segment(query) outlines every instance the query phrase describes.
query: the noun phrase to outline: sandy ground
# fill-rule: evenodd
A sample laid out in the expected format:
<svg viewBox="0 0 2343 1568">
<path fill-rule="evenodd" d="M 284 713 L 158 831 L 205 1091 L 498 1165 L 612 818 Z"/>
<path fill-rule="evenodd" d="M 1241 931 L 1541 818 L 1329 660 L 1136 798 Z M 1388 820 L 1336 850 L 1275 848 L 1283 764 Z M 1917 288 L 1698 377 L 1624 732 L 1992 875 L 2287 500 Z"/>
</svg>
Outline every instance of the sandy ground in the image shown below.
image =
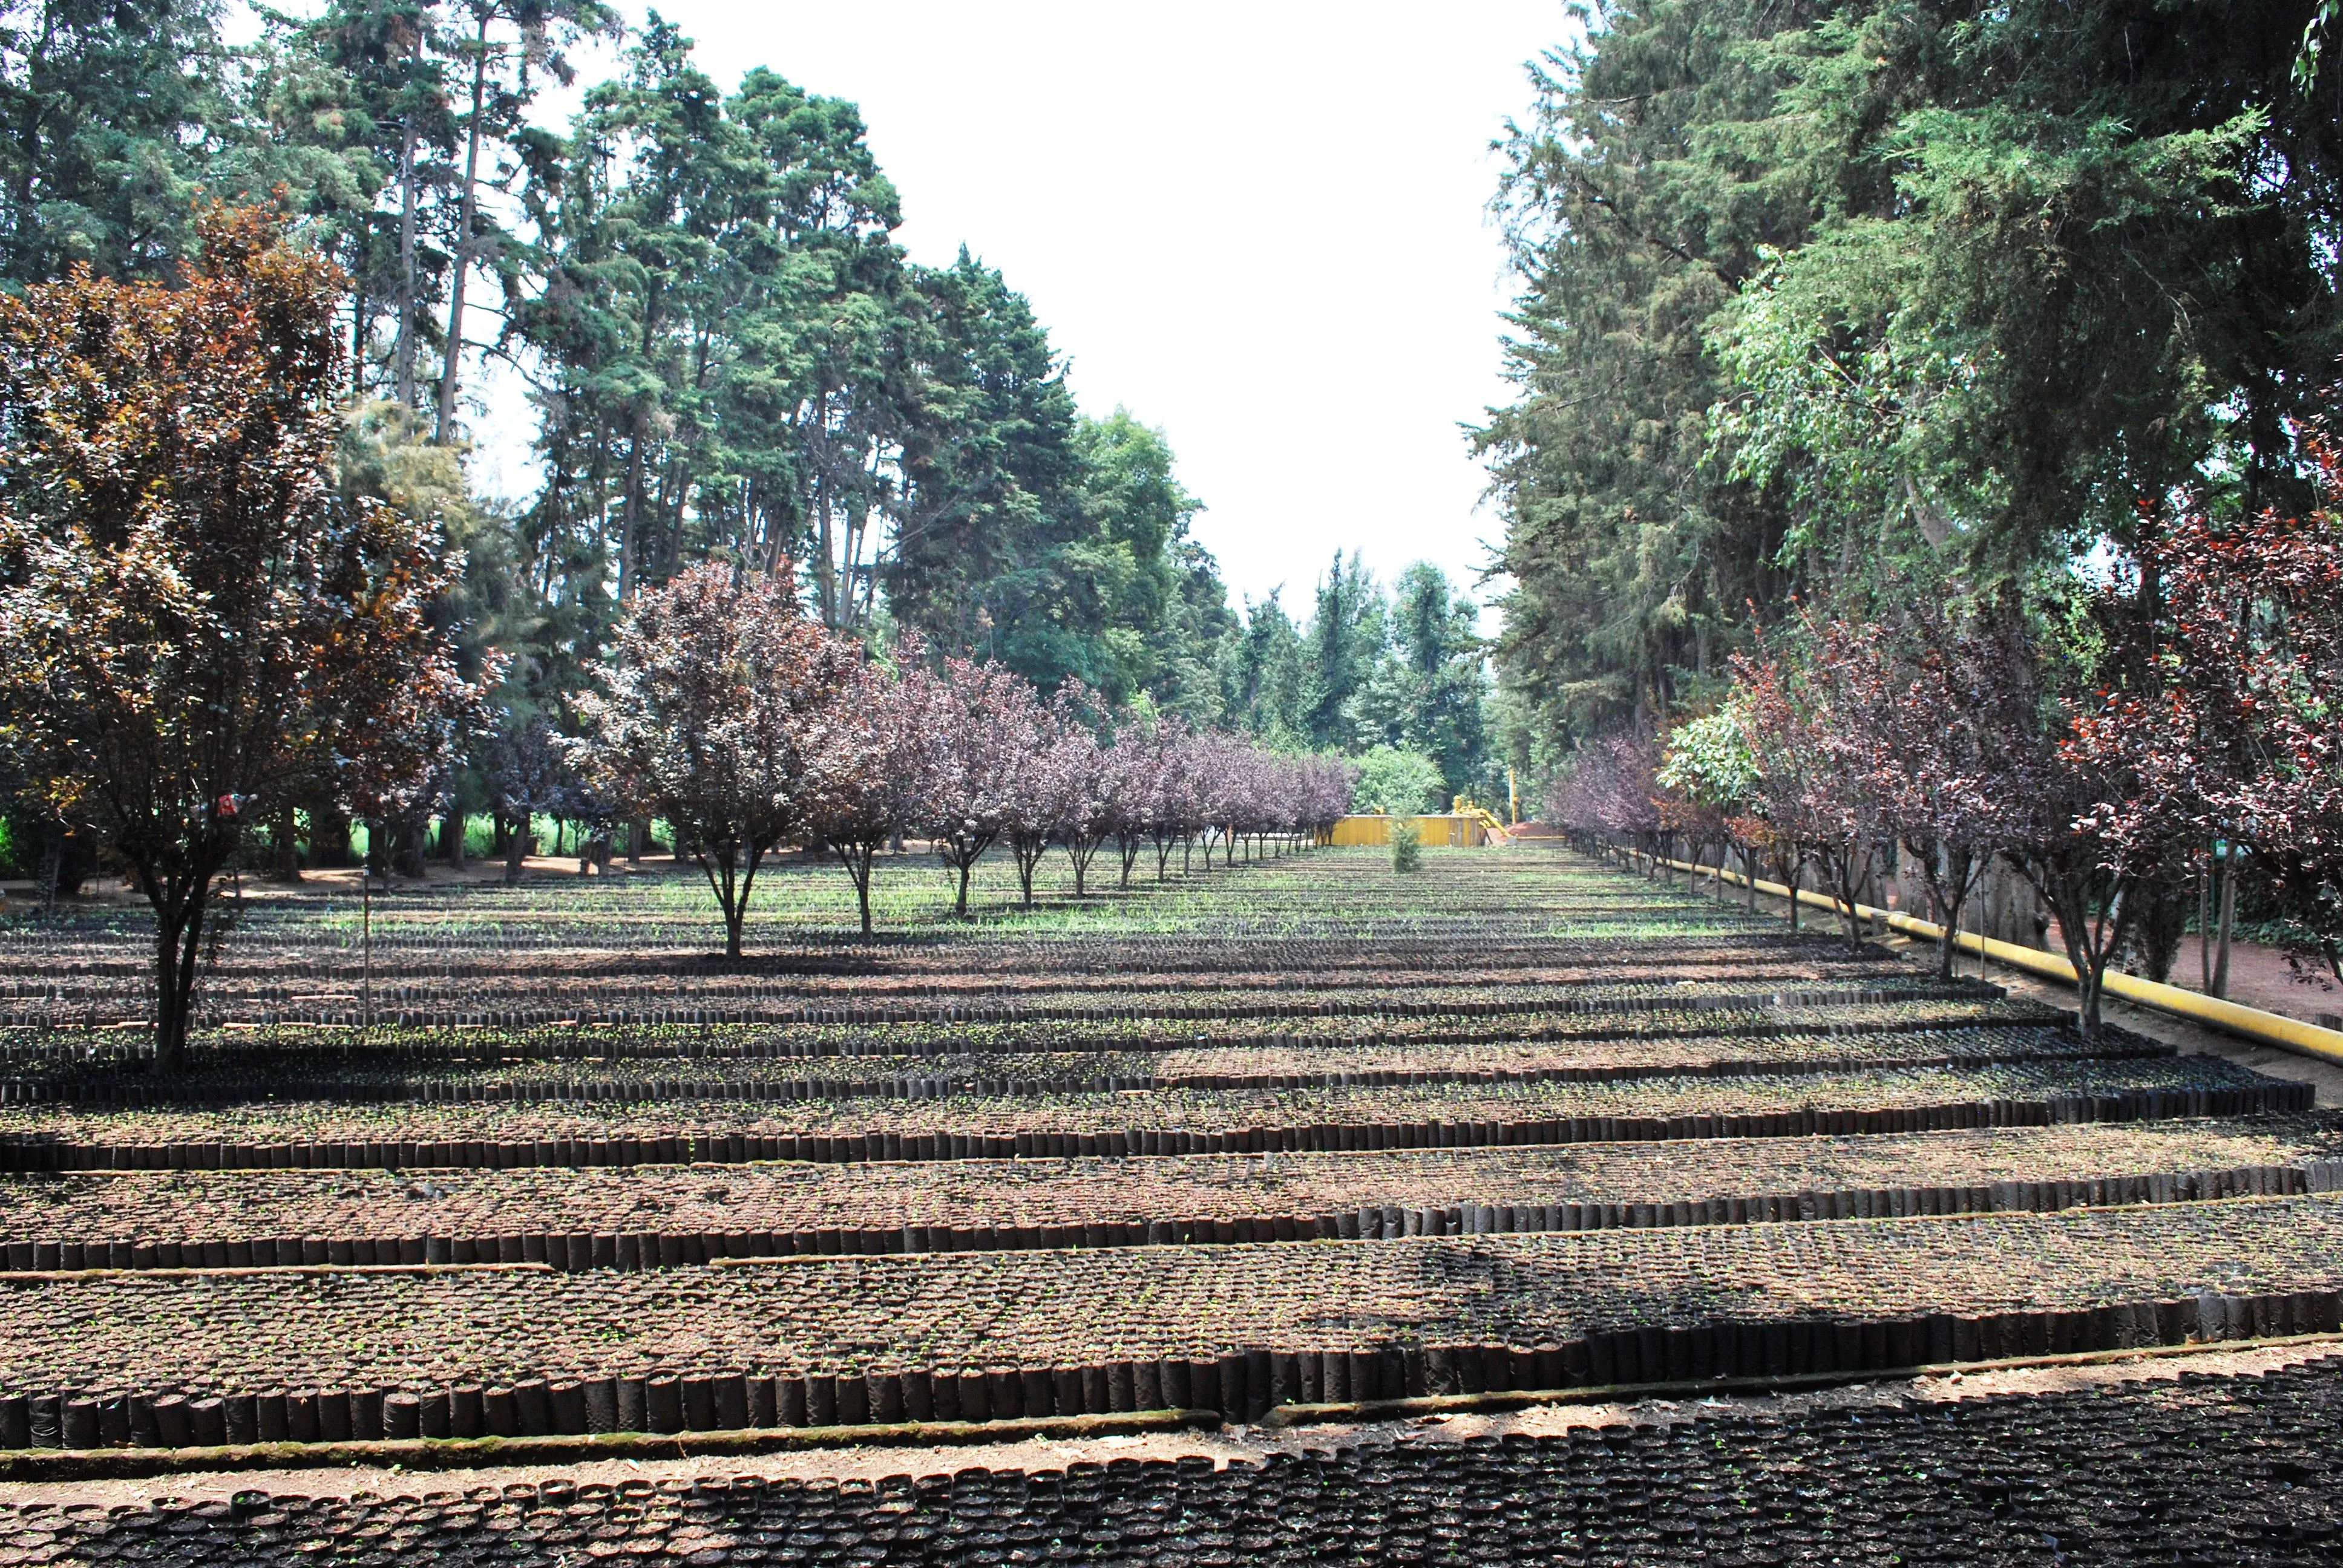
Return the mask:
<svg viewBox="0 0 2343 1568">
<path fill-rule="evenodd" d="M 2247 1376 L 2343 1353 L 2343 1342 L 2190 1353 L 2087 1366 L 2015 1370 L 1865 1383 L 1789 1395 L 1599 1404 L 1561 1404 L 1493 1414 L 1452 1413 L 1377 1423 L 1318 1425 L 1279 1430 L 1249 1427 L 1060 1442 L 1043 1439 L 992 1445 L 814 1450 L 794 1454 L 418 1472 L 367 1466 L 198 1473 L 127 1480 L 0 1484 L 0 1503 L 112 1506 L 224 1501 L 241 1492 L 322 1496 L 421 1494 L 554 1479 L 602 1483 L 721 1475 L 853 1479 L 947 1473 L 966 1469 L 1043 1471 L 1079 1462 L 1205 1456 L 1222 1465 L 1232 1460 L 1393 1442 L 1403 1437 L 1443 1442 L 1511 1432 L 1546 1437 L 1584 1426 L 1668 1423 L 1725 1414 L 1785 1417 L 1823 1410 L 1883 1408 L 1996 1393 L 2054 1393 L 2097 1386 L 2177 1380 L 2185 1372 Z"/>
<path fill-rule="evenodd" d="M 2321 1022 L 2320 1015 L 2343 1015 L 2343 988 L 2323 973 L 2308 981 L 2297 979 L 2281 949 L 2258 944 L 2233 942 L 2227 1000 L 2312 1022 Z M 2167 982 L 2196 992 L 2204 990 L 2200 938 L 2187 937 Z"/>
</svg>

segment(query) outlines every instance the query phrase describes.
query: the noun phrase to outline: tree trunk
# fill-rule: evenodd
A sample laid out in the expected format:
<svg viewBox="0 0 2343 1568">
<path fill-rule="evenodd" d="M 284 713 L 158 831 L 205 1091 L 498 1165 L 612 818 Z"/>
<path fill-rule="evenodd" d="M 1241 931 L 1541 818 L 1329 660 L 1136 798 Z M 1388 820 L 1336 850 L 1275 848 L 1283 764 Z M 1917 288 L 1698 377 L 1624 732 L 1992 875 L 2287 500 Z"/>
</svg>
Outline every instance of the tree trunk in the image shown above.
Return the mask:
<svg viewBox="0 0 2343 1568">
<path fill-rule="evenodd" d="M 2197 921 L 2200 952 L 2200 989 L 2207 994 L 2211 994 L 2212 980 L 2212 926 L 2210 893 L 2212 878 L 2209 860 L 2206 871 L 2200 876 Z"/>
<path fill-rule="evenodd" d="M 2097 1040 L 2103 1032 L 2101 1008 L 2103 991 L 2105 956 L 2092 957 L 2087 953 L 2087 944 L 2069 944 L 2069 961 L 2077 970 L 2077 1020 L 2079 1032 L 2087 1039 Z"/>
<path fill-rule="evenodd" d="M 310 859 L 313 866 L 347 867 L 351 861 L 351 822 L 338 812 L 312 808 L 309 826 Z"/>
<path fill-rule="evenodd" d="M 696 854 L 719 901 L 727 930 L 727 957 L 735 960 L 742 957 L 746 910 L 764 849 L 751 846 L 743 853 L 737 845 L 729 844 L 711 851 L 702 846 Z"/>
<path fill-rule="evenodd" d="M 2108 917 L 2096 918 L 2091 909 L 2091 875 L 2059 867 L 2027 865 L 2026 879 L 2057 921 L 2065 954 L 2076 975 L 2078 1030 L 2087 1039 L 2097 1040 L 2102 1032 L 2101 1010 L 2105 969 L 2114 951 L 2122 945 L 2128 921 L 2126 910 L 2133 889 L 2120 882 L 2109 890 Z"/>
<path fill-rule="evenodd" d="M 477 215 L 477 168 L 480 140 L 487 56 L 487 19 L 485 12 L 480 16 L 474 65 L 464 182 L 459 206 L 458 234 L 451 260 L 450 300 L 444 361 L 438 391 L 434 440 L 443 446 L 451 439 L 460 361 L 467 276 Z"/>
<path fill-rule="evenodd" d="M 816 582 L 818 613 L 826 626 L 835 626 L 835 597 L 832 572 L 832 531 L 827 483 L 818 475 L 814 486 L 816 528 L 815 552 L 820 563 Z M 827 396 L 821 401 L 822 425 L 826 427 Z"/>
<path fill-rule="evenodd" d="M 415 406 L 416 263 L 415 253 L 417 195 L 415 175 L 416 132 L 412 107 L 404 117 L 398 176 L 401 188 L 401 212 L 399 236 L 398 328 L 395 366 L 397 397 L 403 407 L 412 411 Z M 419 60 L 419 36 L 415 50 Z"/>
<path fill-rule="evenodd" d="M 703 848 L 696 850 L 695 854 L 717 897 L 726 930 L 726 952 L 728 958 L 736 959 L 741 957 L 743 914 L 734 899 L 735 869 L 729 847 L 713 853 Z"/>
<path fill-rule="evenodd" d="M 2235 871 L 2236 846 L 2225 845 L 2222 856 L 2217 916 L 2217 947 L 2208 994 L 2217 998 L 2226 998 L 2228 990 L 2231 947 L 2237 891 Z"/>
<path fill-rule="evenodd" d="M 1040 859 L 1046 849 L 1046 838 L 1039 840 L 1012 838 L 1011 848 L 1020 879 L 1023 909 L 1030 910 L 1034 909 L 1033 877 Z"/>
<path fill-rule="evenodd" d="M 58 885 L 62 878 L 65 835 L 63 824 L 53 819 L 45 821 L 43 827 L 43 847 L 38 875 L 43 904 L 43 920 L 54 919 Z"/>
<path fill-rule="evenodd" d="M 350 371 L 351 375 L 350 396 L 353 401 L 363 399 L 366 389 L 368 299 L 362 288 L 353 290 L 351 304 L 352 324 Z M 354 265 L 351 271 L 356 274 L 359 269 Z"/>
<path fill-rule="evenodd" d="M 422 879 L 427 876 L 427 857 L 428 818 L 418 813 L 401 818 L 393 829 L 394 863 L 398 872 L 414 879 Z"/>
<path fill-rule="evenodd" d="M 296 807 L 287 804 L 279 809 L 271 830 L 271 847 L 274 879 L 290 883 L 299 883 L 302 879 Z"/>
<path fill-rule="evenodd" d="M 227 852 L 224 849 L 177 876 L 159 876 L 152 866 L 135 866 L 132 874 L 147 897 L 156 917 L 155 1071 L 174 1074 L 183 1067 L 192 1016 L 193 993 L 200 964 L 202 936 L 210 885 Z"/>
<path fill-rule="evenodd" d="M 1930 916 L 1944 933 L 1939 942 L 1936 963 L 1936 977 L 1949 981 L 1953 977 L 1962 913 L 1978 874 L 1973 854 L 1967 849 L 1956 850 L 1936 843 L 1921 849 L 1907 841 L 1903 846 L 1904 852 L 1920 868 L 1920 880 L 1929 901 Z"/>
<path fill-rule="evenodd" d="M 855 884 L 860 909 L 861 933 L 866 939 L 874 934 L 870 905 L 870 886 L 873 862 L 879 844 L 876 840 L 852 843 L 840 842 L 840 859 Z"/>
<path fill-rule="evenodd" d="M 1843 923 L 1850 944 L 1861 941 L 1861 929 L 1856 911 L 1856 895 L 1861 879 L 1862 861 L 1855 846 L 1844 844 L 1825 851 L 1822 857 L 1823 870 L 1830 882 L 1835 914 Z"/>
<path fill-rule="evenodd" d="M 630 601 L 638 575 L 639 528 L 642 471 L 642 448 L 647 438 L 648 417 L 639 409 L 631 421 L 628 462 L 622 505 L 618 597 L 621 605 Z"/>
<path fill-rule="evenodd" d="M 525 829 L 508 829 L 506 834 L 505 856 L 506 861 L 504 881 L 506 886 L 518 886 L 522 879 L 526 853 L 528 847 L 528 835 Z"/>
<path fill-rule="evenodd" d="M 1100 844 L 1099 839 L 1078 839 L 1064 845 L 1073 866 L 1075 881 L 1074 893 L 1078 900 L 1086 896 L 1086 870 Z"/>
<path fill-rule="evenodd" d="M 200 910 L 183 910 L 172 915 L 157 910 L 156 1006 L 154 1065 L 157 1073 L 176 1073 L 183 1066 L 187 1040 L 194 973 L 201 933 Z"/>
</svg>

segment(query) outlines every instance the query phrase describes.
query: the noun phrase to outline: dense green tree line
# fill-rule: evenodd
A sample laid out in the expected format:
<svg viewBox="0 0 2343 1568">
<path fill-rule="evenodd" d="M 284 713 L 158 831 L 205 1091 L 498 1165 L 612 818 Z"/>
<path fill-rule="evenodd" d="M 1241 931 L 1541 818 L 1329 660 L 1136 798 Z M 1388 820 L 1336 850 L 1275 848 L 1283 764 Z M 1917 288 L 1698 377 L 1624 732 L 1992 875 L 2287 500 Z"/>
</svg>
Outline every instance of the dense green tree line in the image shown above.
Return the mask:
<svg viewBox="0 0 2343 1568">
<path fill-rule="evenodd" d="M 1521 396 L 1483 432 L 1510 523 L 1503 564 L 1513 579 L 1498 661 L 1548 756 L 1594 732 L 1651 730 L 1715 699 L 1728 654 L 1800 598 L 1851 605 L 1916 591 L 1988 597 L 2129 555 L 2148 504 L 2187 486 L 2229 518 L 2309 505 L 2308 418 L 2338 369 L 2338 242 L 2343 242 L 2343 72 L 2306 45 L 2332 16 L 2317 1 L 1624 0 L 1590 7 L 1585 42 L 1547 62 L 1535 116 L 1514 135 L 1503 200 L 1525 285 L 1508 339 Z"/>
<path fill-rule="evenodd" d="M 1071 675 L 1121 701 L 1140 694 L 1206 721 L 1218 717 L 1212 651 L 1228 621 L 1214 563 L 1186 534 L 1197 503 L 1180 487 L 1161 434 L 1122 412 L 1094 420 L 1077 410 L 1046 332 L 1023 297 L 967 253 L 944 269 L 911 264 L 890 237 L 901 211 L 852 104 L 809 94 L 761 66 L 728 91 L 696 63 L 689 41 L 653 15 L 564 132 L 545 130 L 529 112 L 548 83 L 570 80 L 579 46 L 621 37 L 614 11 L 594 0 L 335 0 L 295 16 L 271 13 L 256 44 L 230 48 L 207 0 L 21 0 L 0 28 L 0 93 L 5 93 L 5 277 L 21 286 L 84 262 L 102 276 L 167 275 L 186 254 L 198 196 L 287 201 L 354 281 L 348 324 L 358 419 L 355 469 L 370 484 L 397 467 L 469 548 L 481 633 L 516 652 L 520 702 L 558 699 L 631 590 L 716 553 L 769 568 L 788 560 L 823 621 L 851 633 L 916 631 L 935 646 L 997 657 L 1046 685 Z M 489 359 L 515 364 L 529 379 L 547 481 L 513 516 L 488 517 L 466 497 L 459 468 L 400 447 L 462 447 L 464 390 Z"/>
<path fill-rule="evenodd" d="M 1275 594 L 1247 606 L 1243 621 L 1221 644 L 1222 686 L 1232 718 L 1252 731 L 1315 749 L 1365 754 L 1381 748 L 1426 759 L 1439 782 L 1423 803 L 1446 806 L 1446 796 L 1469 792 L 1486 802 L 1503 799 L 1503 748 L 1492 745 L 1490 731 L 1494 701 L 1474 603 L 1429 562 L 1408 567 L 1388 590 L 1375 581 L 1355 551 L 1347 560 L 1338 554 L 1317 584 L 1312 615 L 1298 626 Z"/>
<path fill-rule="evenodd" d="M 376 496 L 445 528 L 466 567 L 437 613 L 459 631 L 469 670 L 500 652 L 508 741 L 569 719 L 632 596 L 710 558 L 793 572 L 810 609 L 833 629 L 880 646 L 911 633 L 930 651 L 1000 660 L 1049 690 L 1064 680 L 1202 726 L 1232 723 L 1293 747 L 1402 748 L 1433 759 L 1443 792 L 1484 788 L 1483 659 L 1470 604 L 1431 568 L 1413 568 L 1386 596 L 1353 560 L 1335 562 L 1302 626 L 1272 597 L 1233 610 L 1163 434 L 1121 408 L 1098 417 L 1078 408 L 1046 328 L 1024 297 L 967 250 L 943 268 L 914 264 L 894 241 L 901 198 L 872 155 L 855 105 L 809 93 L 760 65 L 725 84 L 656 13 L 634 30 L 603 0 L 330 0 L 258 15 L 258 36 L 231 45 L 218 0 L 0 0 L 0 285 L 15 290 L 84 266 L 101 277 L 184 277 L 206 201 L 277 204 L 351 280 L 344 323 L 351 413 L 338 468 L 348 497 Z M 486 501 L 467 480 L 474 420 L 490 367 L 526 386 L 542 482 L 517 501 Z M 482 764 L 454 779 L 398 837 L 417 854 L 430 816 L 496 809 L 506 791 Z M 544 92 L 615 57 L 565 125 L 544 112 Z M 345 830 L 317 811 L 303 832 L 314 847 Z"/>
</svg>

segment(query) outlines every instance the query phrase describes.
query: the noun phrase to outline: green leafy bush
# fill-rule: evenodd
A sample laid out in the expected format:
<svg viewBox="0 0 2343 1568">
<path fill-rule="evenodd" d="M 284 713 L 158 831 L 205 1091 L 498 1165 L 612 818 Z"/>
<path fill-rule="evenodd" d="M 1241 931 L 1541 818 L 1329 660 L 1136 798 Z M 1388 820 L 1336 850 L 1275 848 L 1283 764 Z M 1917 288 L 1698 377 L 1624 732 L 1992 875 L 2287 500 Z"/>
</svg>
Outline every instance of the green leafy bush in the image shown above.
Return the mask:
<svg viewBox="0 0 2343 1568">
<path fill-rule="evenodd" d="M 1443 804 L 1444 779 L 1435 761 L 1422 753 L 1384 745 L 1373 748 L 1355 759 L 1360 773 L 1353 792 L 1353 810 L 1404 815 L 1436 809 Z"/>
<path fill-rule="evenodd" d="M 1398 872 L 1413 872 L 1420 867 L 1422 848 L 1421 829 L 1417 822 L 1411 819 L 1393 821 L 1389 831 L 1388 841 L 1392 849 L 1393 869 Z"/>
</svg>

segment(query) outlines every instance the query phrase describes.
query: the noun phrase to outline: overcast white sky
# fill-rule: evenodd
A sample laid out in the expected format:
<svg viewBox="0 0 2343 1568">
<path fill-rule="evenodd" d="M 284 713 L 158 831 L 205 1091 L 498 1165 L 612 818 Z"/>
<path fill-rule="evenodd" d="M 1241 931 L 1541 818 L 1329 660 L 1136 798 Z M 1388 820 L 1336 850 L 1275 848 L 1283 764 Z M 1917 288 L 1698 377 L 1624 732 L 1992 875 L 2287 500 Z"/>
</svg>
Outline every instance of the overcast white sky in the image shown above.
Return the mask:
<svg viewBox="0 0 2343 1568">
<path fill-rule="evenodd" d="M 1487 146 L 1530 102 L 1523 64 L 1564 35 L 1560 0 L 1489 0 L 1410 6 L 1278 0 L 1179 5 L 946 0 L 668 1 L 659 10 L 698 41 L 698 59 L 728 88 L 753 64 L 861 106 L 874 152 L 902 194 L 900 241 L 916 261 L 947 264 L 963 241 L 1034 302 L 1089 412 L 1121 406 L 1168 432 L 1186 485 L 1208 505 L 1196 528 L 1237 595 L 1259 598 L 1281 584 L 1298 615 L 1333 550 L 1359 547 L 1381 577 L 1428 558 L 1464 582 L 1480 570 L 1502 524 L 1476 504 L 1485 478 L 1459 428 L 1508 394 L 1499 375 L 1498 314 L 1509 297 L 1500 239 L 1484 215 L 1501 167 Z"/>
</svg>

